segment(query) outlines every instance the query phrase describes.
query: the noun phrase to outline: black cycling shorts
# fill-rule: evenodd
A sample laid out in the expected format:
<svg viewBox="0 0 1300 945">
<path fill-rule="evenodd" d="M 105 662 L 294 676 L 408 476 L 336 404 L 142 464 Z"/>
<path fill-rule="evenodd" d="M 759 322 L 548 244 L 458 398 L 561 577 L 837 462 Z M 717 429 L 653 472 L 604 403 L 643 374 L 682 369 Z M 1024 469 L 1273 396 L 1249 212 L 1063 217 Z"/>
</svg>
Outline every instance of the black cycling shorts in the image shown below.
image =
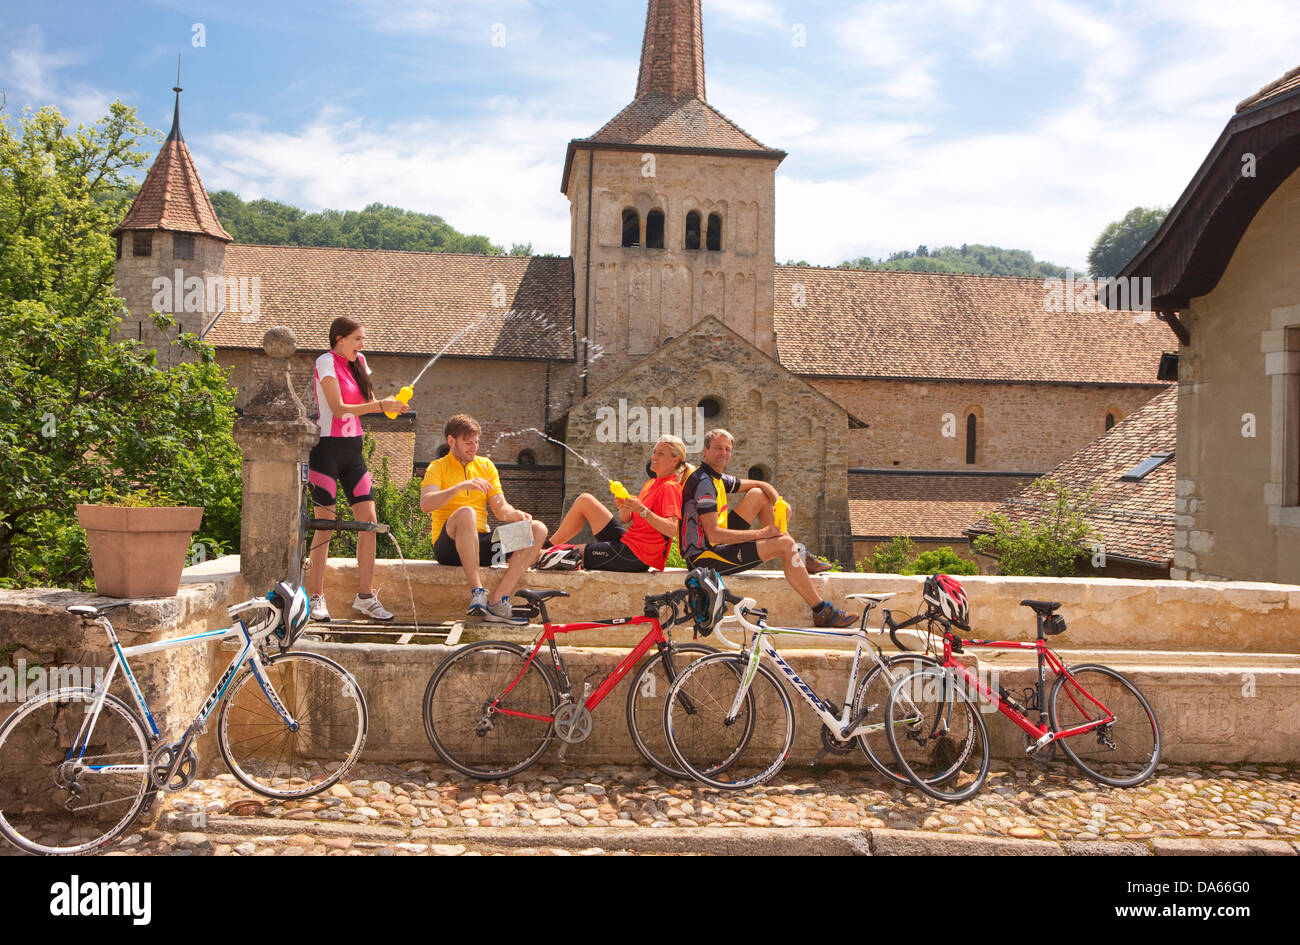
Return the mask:
<svg viewBox="0 0 1300 945">
<path fill-rule="evenodd" d="M 362 453 L 363 437 L 322 437 L 312 449 L 309 458 L 309 479 L 311 498 L 316 505 L 332 508 L 336 505 L 337 483 L 341 482 L 350 505 L 373 500 L 371 479 Z"/>
<path fill-rule="evenodd" d="M 639 559 L 621 539 L 627 530 L 612 517 L 610 521 L 595 537 L 595 541 L 586 544 L 583 555 L 583 567 L 587 570 L 598 570 L 631 573 L 640 573 L 650 571 L 649 565 Z"/>
<path fill-rule="evenodd" d="M 710 546 L 691 559 L 689 563 L 692 569 L 699 567 L 710 568 L 722 574 L 731 574 L 751 569 L 762 563 L 762 559 L 757 550 L 757 541 Z"/>
<path fill-rule="evenodd" d="M 459 565 L 463 563 L 453 539 L 447 535 L 445 524 L 435 541 L 433 547 L 434 556 L 438 563 L 444 565 Z M 500 543 L 493 540 L 491 532 L 477 532 L 479 547 L 479 566 L 486 567 L 506 561 L 509 556 L 499 556 Z"/>
</svg>

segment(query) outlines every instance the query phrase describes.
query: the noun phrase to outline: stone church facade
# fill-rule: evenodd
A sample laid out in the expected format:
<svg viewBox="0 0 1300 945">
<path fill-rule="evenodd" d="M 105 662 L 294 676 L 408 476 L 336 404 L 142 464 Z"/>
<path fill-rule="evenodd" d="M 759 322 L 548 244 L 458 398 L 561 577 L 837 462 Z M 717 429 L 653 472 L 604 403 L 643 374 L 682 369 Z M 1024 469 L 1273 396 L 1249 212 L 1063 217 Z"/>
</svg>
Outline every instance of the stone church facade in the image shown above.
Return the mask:
<svg viewBox="0 0 1300 945">
<path fill-rule="evenodd" d="M 598 412 L 623 405 L 705 413 L 707 426 L 726 426 L 739 436 L 731 472 L 771 479 L 796 508 L 791 532 L 815 551 L 850 565 L 880 540 L 902 532 L 924 542 L 962 543 L 963 531 L 1032 476 L 1052 468 L 1164 389 L 1156 374 L 1162 350 L 1175 344 L 1165 326 L 1144 312 L 1049 313 L 1041 280 L 776 266 L 775 174 L 786 153 L 759 142 L 706 101 L 701 0 L 649 0 L 635 99 L 594 134 L 568 143 L 560 183 L 571 211 L 571 256 L 525 258 L 238 244 L 220 225 L 180 132 L 179 115 L 118 235 L 117 288 L 127 307 L 120 334 L 159 348 L 162 361 L 182 356 L 152 325 L 151 311 L 174 311 L 180 329 L 204 335 L 240 390 L 247 389 L 264 330 L 275 324 L 292 328 L 300 345 L 290 370 L 309 404 L 311 369 L 333 318 L 346 314 L 366 325 L 368 358 L 380 395 L 408 384 L 434 354 L 443 354 L 415 390 L 411 413 L 397 422 L 365 418 L 399 478 L 437 458 L 447 416 L 469 411 L 484 425 L 483 450 L 498 463 L 511 501 L 552 523 L 580 491 L 603 492 L 599 477 L 555 442 L 559 441 L 628 482 L 639 483 L 651 444 L 602 436 Z M 181 286 L 160 296 L 158 278 Z"/>
</svg>

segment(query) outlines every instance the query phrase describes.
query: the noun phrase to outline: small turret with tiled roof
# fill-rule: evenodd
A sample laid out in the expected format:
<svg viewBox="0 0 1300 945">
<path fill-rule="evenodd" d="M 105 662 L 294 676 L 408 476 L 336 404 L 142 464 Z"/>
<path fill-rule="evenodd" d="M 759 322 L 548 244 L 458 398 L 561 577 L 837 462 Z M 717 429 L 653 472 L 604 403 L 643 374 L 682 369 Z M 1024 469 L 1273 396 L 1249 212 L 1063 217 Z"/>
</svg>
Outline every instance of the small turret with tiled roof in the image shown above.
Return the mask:
<svg viewBox="0 0 1300 945">
<path fill-rule="evenodd" d="M 234 240 L 222 226 L 201 181 L 180 127 L 178 80 L 172 127 L 125 217 L 112 233 L 116 238 L 115 286 L 127 309 L 116 333 L 117 340 L 135 340 L 158 351 L 158 363 L 164 367 L 195 356 L 173 344 L 181 331 L 200 335 L 227 306 L 225 287 L 225 247 Z M 167 334 L 157 331 L 151 316 L 157 311 L 172 314 L 177 324 Z"/>
</svg>

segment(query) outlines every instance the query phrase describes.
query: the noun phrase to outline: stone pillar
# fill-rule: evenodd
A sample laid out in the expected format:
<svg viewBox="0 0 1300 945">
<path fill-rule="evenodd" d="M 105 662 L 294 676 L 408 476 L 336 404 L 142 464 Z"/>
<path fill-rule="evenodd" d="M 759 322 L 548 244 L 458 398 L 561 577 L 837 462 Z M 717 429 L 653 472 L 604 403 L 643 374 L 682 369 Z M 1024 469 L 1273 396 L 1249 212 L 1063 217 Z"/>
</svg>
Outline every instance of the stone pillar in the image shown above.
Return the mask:
<svg viewBox="0 0 1300 945">
<path fill-rule="evenodd" d="M 303 471 L 311 449 L 318 439 L 318 427 L 310 421 L 294 390 L 289 373 L 289 360 L 296 349 L 296 339 L 291 329 L 276 326 L 265 333 L 262 347 L 271 366 L 257 365 L 258 384 L 249 397 L 242 416 L 234 423 L 233 435 L 242 452 L 241 574 L 250 593 L 264 593 L 282 579 L 301 584 L 304 552 L 301 524 L 304 508 Z"/>
</svg>

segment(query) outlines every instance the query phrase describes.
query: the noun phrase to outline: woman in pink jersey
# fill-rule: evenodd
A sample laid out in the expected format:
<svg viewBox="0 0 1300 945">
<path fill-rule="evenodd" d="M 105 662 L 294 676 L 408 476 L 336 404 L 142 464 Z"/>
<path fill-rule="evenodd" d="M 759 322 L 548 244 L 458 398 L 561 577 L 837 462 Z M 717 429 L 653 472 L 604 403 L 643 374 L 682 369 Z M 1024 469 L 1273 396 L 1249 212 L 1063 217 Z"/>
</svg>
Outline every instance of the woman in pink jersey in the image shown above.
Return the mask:
<svg viewBox="0 0 1300 945">
<path fill-rule="evenodd" d="M 379 412 L 404 413 L 409 407 L 392 397 L 375 401 L 368 367 L 361 352 L 365 333 L 357 321 L 341 316 L 332 322 L 329 331 L 330 350 L 316 360 L 313 385 L 319 412 L 320 440 L 309 454 L 309 484 L 317 518 L 334 518 L 337 484 L 341 482 L 357 522 L 376 522 L 376 511 L 370 477 L 362 452 L 363 436 L 359 415 Z M 388 621 L 393 618 L 374 594 L 373 581 L 377 533 L 361 532 L 357 535 L 358 591 L 352 608 L 371 618 Z M 312 619 L 324 622 L 330 619 L 323 592 L 331 531 L 317 531 L 312 548 L 312 564 L 308 580 Z"/>
</svg>

